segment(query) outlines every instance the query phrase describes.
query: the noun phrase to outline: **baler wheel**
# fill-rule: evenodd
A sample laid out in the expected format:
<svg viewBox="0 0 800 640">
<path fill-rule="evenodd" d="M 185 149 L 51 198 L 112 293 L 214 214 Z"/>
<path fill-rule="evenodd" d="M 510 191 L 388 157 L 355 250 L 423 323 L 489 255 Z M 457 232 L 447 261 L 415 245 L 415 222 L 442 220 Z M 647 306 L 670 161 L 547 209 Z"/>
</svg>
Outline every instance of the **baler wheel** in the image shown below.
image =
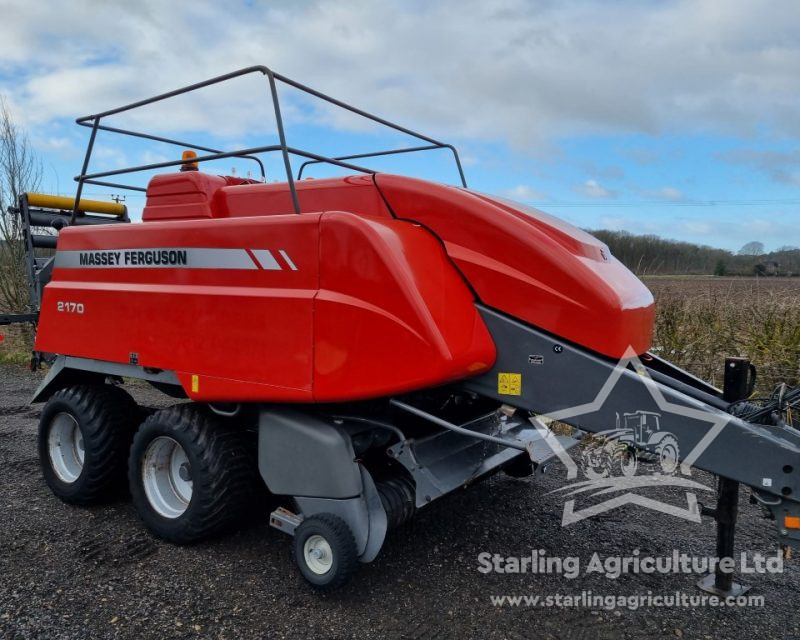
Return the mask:
<svg viewBox="0 0 800 640">
<path fill-rule="evenodd" d="M 302 575 L 312 586 L 321 591 L 332 591 L 342 586 L 352 577 L 358 566 L 358 558 L 355 540 L 351 529 L 340 517 L 329 513 L 320 513 L 303 520 L 296 530 L 293 541 L 295 560 Z"/>
<path fill-rule="evenodd" d="M 130 489 L 134 505 L 142 521 L 157 536 L 174 543 L 189 544 L 209 538 L 224 532 L 239 522 L 254 502 L 255 475 L 242 432 L 220 420 L 203 407 L 188 403 L 157 411 L 146 419 L 135 434 L 131 448 L 128 467 Z"/>
<path fill-rule="evenodd" d="M 45 481 L 56 496 L 68 503 L 86 505 L 110 499 L 126 491 L 126 464 L 128 451 L 139 412 L 136 402 L 123 389 L 110 385 L 77 385 L 59 390 L 50 397 L 42 411 L 38 434 L 38 448 L 41 467 Z"/>
</svg>

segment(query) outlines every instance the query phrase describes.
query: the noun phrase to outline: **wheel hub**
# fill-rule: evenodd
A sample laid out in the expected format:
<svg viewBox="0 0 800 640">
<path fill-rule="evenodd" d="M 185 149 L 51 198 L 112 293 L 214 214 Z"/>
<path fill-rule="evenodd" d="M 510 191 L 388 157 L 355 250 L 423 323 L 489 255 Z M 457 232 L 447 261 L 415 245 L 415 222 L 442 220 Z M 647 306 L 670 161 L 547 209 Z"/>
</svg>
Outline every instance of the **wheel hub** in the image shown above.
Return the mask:
<svg viewBox="0 0 800 640">
<path fill-rule="evenodd" d="M 146 496 L 151 507 L 162 517 L 173 519 L 180 517 L 188 508 L 193 494 L 193 486 L 190 463 L 184 450 L 176 440 L 166 436 L 159 436 L 148 445 L 142 460 L 142 480 Z"/>
<path fill-rule="evenodd" d="M 51 465 L 58 478 L 64 483 L 71 484 L 77 481 L 83 469 L 85 455 L 83 437 L 76 419 L 70 413 L 62 412 L 55 415 L 52 419 L 48 433 L 48 452 Z"/>
<path fill-rule="evenodd" d="M 331 569 L 333 562 L 333 553 L 330 545 L 326 539 L 319 535 L 311 535 L 306 541 L 304 545 L 304 558 L 307 565 L 311 571 L 318 575 L 322 575 L 326 573 Z"/>
<path fill-rule="evenodd" d="M 191 482 L 191 471 L 190 467 L 188 463 L 184 463 L 180 465 L 179 471 L 179 475 L 180 479 L 186 482 Z"/>
</svg>

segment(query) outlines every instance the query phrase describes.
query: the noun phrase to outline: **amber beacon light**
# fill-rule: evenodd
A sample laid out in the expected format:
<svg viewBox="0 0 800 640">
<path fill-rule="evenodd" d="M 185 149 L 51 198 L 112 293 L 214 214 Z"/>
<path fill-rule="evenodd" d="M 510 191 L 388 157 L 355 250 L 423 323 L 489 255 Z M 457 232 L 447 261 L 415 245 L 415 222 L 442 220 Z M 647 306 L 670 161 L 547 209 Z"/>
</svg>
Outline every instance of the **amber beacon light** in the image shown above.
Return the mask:
<svg viewBox="0 0 800 640">
<path fill-rule="evenodd" d="M 184 150 L 182 154 L 182 160 L 184 161 L 181 166 L 180 171 L 198 171 L 198 162 L 194 160 L 197 158 L 197 152 L 190 150 Z"/>
</svg>

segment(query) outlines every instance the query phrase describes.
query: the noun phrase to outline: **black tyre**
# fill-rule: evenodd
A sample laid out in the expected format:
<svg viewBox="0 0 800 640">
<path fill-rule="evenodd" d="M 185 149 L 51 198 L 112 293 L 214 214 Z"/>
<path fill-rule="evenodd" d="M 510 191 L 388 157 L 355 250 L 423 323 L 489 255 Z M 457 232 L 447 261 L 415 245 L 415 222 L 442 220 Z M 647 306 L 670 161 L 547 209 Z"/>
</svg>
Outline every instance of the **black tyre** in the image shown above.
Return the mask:
<svg viewBox="0 0 800 640">
<path fill-rule="evenodd" d="M 76 385 L 58 391 L 49 398 L 41 414 L 38 435 L 38 446 L 40 462 L 45 481 L 56 496 L 68 503 L 86 505 L 115 498 L 126 491 L 127 455 L 138 415 L 138 408 L 134 400 L 122 389 L 109 385 Z"/>
<path fill-rule="evenodd" d="M 254 499 L 255 474 L 241 431 L 219 420 L 205 408 L 194 404 L 184 404 L 156 412 L 148 417 L 135 434 L 131 448 L 128 466 L 130 492 L 135 507 L 144 524 L 156 535 L 168 541 L 181 544 L 193 543 L 221 534 L 239 522 Z"/>
<path fill-rule="evenodd" d="M 322 591 L 332 591 L 342 586 L 352 577 L 358 566 L 357 548 L 353 534 L 348 525 L 338 516 L 328 513 L 322 513 L 307 518 L 297 527 L 293 541 L 295 560 L 303 577 L 315 588 Z"/>
</svg>

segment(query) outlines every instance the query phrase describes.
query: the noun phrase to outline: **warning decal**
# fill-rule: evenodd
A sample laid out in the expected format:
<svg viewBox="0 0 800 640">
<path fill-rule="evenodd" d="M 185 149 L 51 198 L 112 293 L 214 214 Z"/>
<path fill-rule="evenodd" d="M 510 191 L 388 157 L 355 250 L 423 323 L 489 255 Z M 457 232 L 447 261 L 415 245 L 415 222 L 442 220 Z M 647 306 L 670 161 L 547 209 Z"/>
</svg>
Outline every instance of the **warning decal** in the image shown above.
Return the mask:
<svg viewBox="0 0 800 640">
<path fill-rule="evenodd" d="M 522 374 L 518 373 L 506 373 L 502 372 L 498 374 L 498 393 L 504 395 L 509 395 L 520 396 L 522 389 Z"/>
</svg>

